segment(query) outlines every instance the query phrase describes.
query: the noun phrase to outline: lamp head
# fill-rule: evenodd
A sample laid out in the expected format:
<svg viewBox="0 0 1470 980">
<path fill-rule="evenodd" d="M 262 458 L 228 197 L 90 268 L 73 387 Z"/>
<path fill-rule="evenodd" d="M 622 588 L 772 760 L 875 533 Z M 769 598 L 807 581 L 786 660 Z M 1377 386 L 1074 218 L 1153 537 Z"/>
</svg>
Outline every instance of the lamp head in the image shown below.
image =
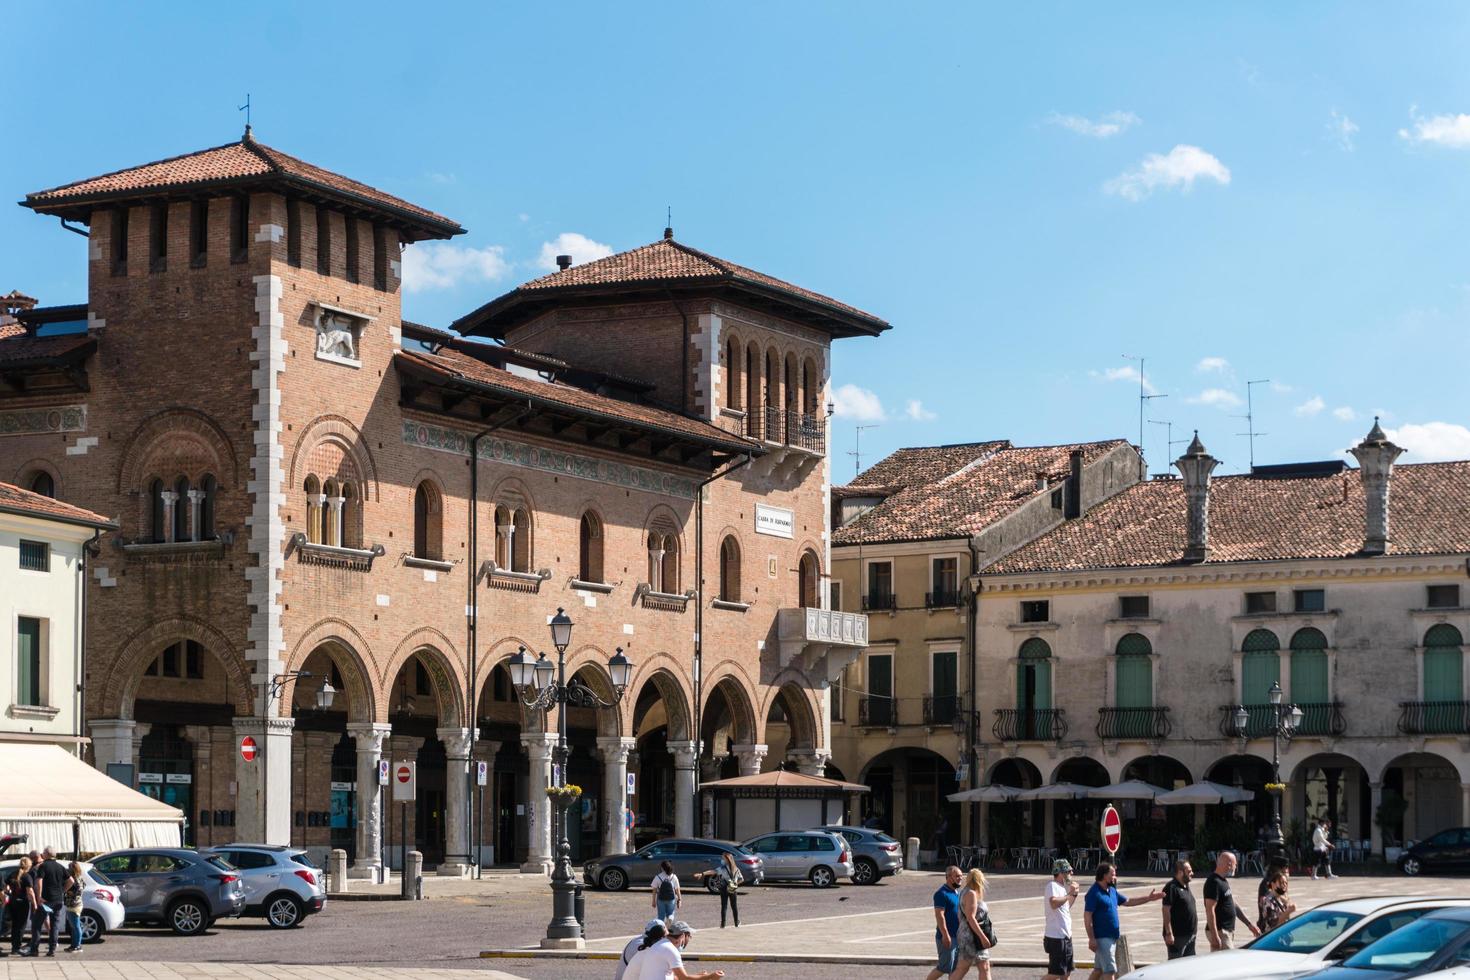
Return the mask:
<svg viewBox="0 0 1470 980">
<path fill-rule="evenodd" d="M 1289 722 L 1290 728 L 1294 730 L 1300 727 L 1304 717 L 1304 713 L 1300 707 L 1296 705 L 1292 705 L 1289 715 Z"/>
<path fill-rule="evenodd" d="M 336 692 L 329 679 L 324 682 L 321 689 L 316 696 L 316 703 L 319 710 L 326 710 L 331 708 Z"/>
<path fill-rule="evenodd" d="M 559 652 L 563 652 L 569 645 L 574 622 L 567 616 L 562 608 L 558 608 L 556 615 L 551 618 L 549 622 L 553 645 Z"/>
<path fill-rule="evenodd" d="M 508 661 L 507 668 L 513 688 L 521 689 L 529 687 L 534 683 L 534 664 L 524 647 L 520 647 L 517 652 Z"/>
<path fill-rule="evenodd" d="M 1268 692 L 1268 696 L 1271 704 L 1278 706 L 1281 704 L 1283 695 L 1279 682 L 1274 681 Z"/>
<path fill-rule="evenodd" d="M 544 690 L 551 685 L 555 672 L 555 666 L 546 656 L 543 652 L 535 663 L 534 668 L 536 686 L 538 690 Z"/>
<path fill-rule="evenodd" d="M 1236 706 L 1233 714 L 1233 718 L 1235 730 L 1239 733 L 1243 733 L 1246 729 L 1249 719 L 1249 715 L 1246 709 L 1242 706 Z"/>
<path fill-rule="evenodd" d="M 626 688 L 630 680 L 633 666 L 630 660 L 625 656 L 622 648 L 618 647 L 608 663 L 608 668 L 612 684 L 620 696 Z"/>
</svg>

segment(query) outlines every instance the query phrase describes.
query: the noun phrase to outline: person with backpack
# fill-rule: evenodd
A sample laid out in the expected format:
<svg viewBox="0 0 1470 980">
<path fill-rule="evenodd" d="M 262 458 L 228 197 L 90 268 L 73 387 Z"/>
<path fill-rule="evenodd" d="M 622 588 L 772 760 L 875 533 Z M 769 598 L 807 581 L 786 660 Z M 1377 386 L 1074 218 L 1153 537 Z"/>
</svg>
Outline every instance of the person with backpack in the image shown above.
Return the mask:
<svg viewBox="0 0 1470 980">
<path fill-rule="evenodd" d="M 669 859 L 660 862 L 660 872 L 654 876 L 651 883 L 652 903 L 656 916 L 661 919 L 670 919 L 675 915 L 682 901 L 681 885 Z"/>
<path fill-rule="evenodd" d="M 949 980 L 962 980 L 973 964 L 981 980 L 988 980 L 991 974 L 989 949 L 995 944 L 994 931 L 988 913 L 988 907 L 984 901 L 986 880 L 982 870 L 974 868 L 967 873 L 960 894 L 960 919 L 956 942 L 956 966 Z"/>
<path fill-rule="evenodd" d="M 722 862 L 713 869 L 696 873 L 696 880 L 714 876 L 721 901 L 721 929 L 725 928 L 727 908 L 732 915 L 735 929 L 739 927 L 739 916 L 737 898 L 737 888 L 744 880 L 732 854 L 725 852 L 722 856 Z"/>
<path fill-rule="evenodd" d="M 613 980 L 624 980 L 626 972 L 632 959 L 638 952 L 658 942 L 664 938 L 666 928 L 664 920 L 653 919 L 648 922 L 642 935 L 634 937 L 625 947 L 620 957 L 618 966 L 615 972 Z"/>
</svg>

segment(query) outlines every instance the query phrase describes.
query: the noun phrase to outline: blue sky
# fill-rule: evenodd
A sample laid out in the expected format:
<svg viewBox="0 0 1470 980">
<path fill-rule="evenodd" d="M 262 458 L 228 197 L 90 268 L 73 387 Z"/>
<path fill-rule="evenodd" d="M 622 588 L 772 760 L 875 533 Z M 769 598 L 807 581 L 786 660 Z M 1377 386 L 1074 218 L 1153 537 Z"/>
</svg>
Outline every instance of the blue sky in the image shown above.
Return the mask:
<svg viewBox="0 0 1470 980">
<path fill-rule="evenodd" d="M 1172 421 L 1176 441 L 1195 427 L 1229 473 L 1246 467 L 1245 382 L 1254 378 L 1258 463 L 1333 457 L 1363 434 L 1377 411 L 1414 460 L 1470 457 L 1465 369 L 1470 351 L 1470 8 L 1452 3 L 1011 4 L 567 3 L 405 6 L 401 4 L 93 5 L 11 2 L 7 59 L 0 109 L 8 146 L 0 161 L 0 189 L 13 200 L 42 187 L 238 138 L 248 90 L 259 140 L 451 215 L 471 230 L 447 248 L 415 247 L 405 317 L 439 325 L 539 272 L 559 250 L 584 258 L 657 239 L 669 205 L 680 240 L 876 312 L 895 325 L 882 339 L 839 342 L 833 362 L 839 409 L 835 475 L 850 479 L 855 426 L 862 423 L 865 464 L 896 447 L 999 437 L 1035 444 L 1139 434 L 1136 364 L 1121 355 L 1146 355 L 1150 419 Z M 84 299 L 83 243 L 48 220 L 12 206 L 0 210 L 0 291 L 19 288 L 50 304 Z M 1151 470 L 1169 457 L 1164 426 L 1145 426 Z"/>
</svg>

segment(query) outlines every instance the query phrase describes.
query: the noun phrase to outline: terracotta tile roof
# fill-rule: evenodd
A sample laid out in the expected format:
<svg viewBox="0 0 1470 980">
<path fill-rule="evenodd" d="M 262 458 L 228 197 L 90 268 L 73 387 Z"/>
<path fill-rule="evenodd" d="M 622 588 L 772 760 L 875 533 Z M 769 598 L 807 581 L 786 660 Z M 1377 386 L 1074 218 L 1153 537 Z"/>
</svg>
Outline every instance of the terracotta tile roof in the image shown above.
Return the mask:
<svg viewBox="0 0 1470 980">
<path fill-rule="evenodd" d="M 1035 476 L 1043 471 L 1054 483 L 1069 474 L 1070 452 L 1081 449 L 1085 466 L 1127 443 L 1125 439 L 1097 442 L 1041 447 L 1013 447 L 1006 441 L 902 450 L 877 464 L 845 489 L 852 496 L 876 473 L 875 483 L 901 483 L 905 487 L 833 533 L 833 545 L 873 544 L 972 536 L 1038 494 Z"/>
<path fill-rule="evenodd" d="M 60 210 L 87 202 L 125 198 L 136 193 L 255 181 L 279 180 L 288 183 L 305 184 L 322 191 L 384 208 L 440 233 L 439 237 L 462 233 L 464 229 L 450 219 L 365 184 L 324 169 L 248 138 L 240 141 L 120 170 L 26 195 L 25 205 L 39 211 Z"/>
<path fill-rule="evenodd" d="M 115 521 L 93 512 L 7 483 L 0 482 L 0 512 L 5 512 L 58 520 L 67 523 L 110 529 L 116 529 L 118 525 Z"/>
<path fill-rule="evenodd" d="M 732 434 L 708 423 L 656 407 L 624 401 L 570 386 L 525 377 L 488 364 L 448 346 L 435 354 L 406 350 L 394 356 L 400 364 L 431 371 L 448 379 L 457 379 L 492 388 L 510 395 L 527 397 L 572 411 L 619 420 L 641 427 L 716 446 L 730 452 L 763 452 L 757 443 Z"/>
<path fill-rule="evenodd" d="M 478 332 L 477 328 L 490 325 L 498 313 L 528 298 L 553 296 L 566 293 L 595 293 L 635 287 L 732 285 L 770 294 L 820 310 L 863 333 L 876 335 L 891 326 L 877 316 L 824 295 L 719 258 L 666 237 L 650 244 L 553 273 L 530 281 L 454 323 L 455 328 L 466 334 Z"/>
<path fill-rule="evenodd" d="M 69 334 L 46 337 L 30 337 L 23 329 L 18 333 L 7 333 L 0 329 L 0 365 L 12 367 L 80 359 L 90 353 L 96 346 L 95 339 L 85 334 Z"/>
<path fill-rule="evenodd" d="M 1212 480 L 1209 510 L 1209 563 L 1350 557 L 1360 552 L 1365 530 L 1365 500 L 1359 473 L 1351 468 L 1340 474 L 1315 477 L 1266 479 L 1245 475 L 1220 477 Z M 1183 483 L 1175 478 L 1137 484 L 999 561 L 988 570 L 992 574 L 1170 565 L 1181 561 L 1186 541 L 1186 506 Z M 1393 471 L 1390 505 L 1390 556 L 1470 553 L 1470 461 L 1399 465 Z"/>
<path fill-rule="evenodd" d="M 0 340 L 22 335 L 26 333 L 24 326 L 13 319 L 5 317 L 0 317 Z"/>
</svg>

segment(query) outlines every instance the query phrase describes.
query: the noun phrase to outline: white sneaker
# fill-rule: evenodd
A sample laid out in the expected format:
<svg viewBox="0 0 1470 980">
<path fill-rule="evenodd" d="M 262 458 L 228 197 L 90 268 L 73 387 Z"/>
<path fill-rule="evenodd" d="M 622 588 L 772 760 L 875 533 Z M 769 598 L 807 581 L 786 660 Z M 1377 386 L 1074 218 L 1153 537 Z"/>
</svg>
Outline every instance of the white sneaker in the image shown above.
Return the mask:
<svg viewBox="0 0 1470 980">
<path fill-rule="evenodd" d="M 1333 873 L 1329 873 L 1328 877 L 1331 879 L 1335 879 L 1339 877 L 1337 874 Z"/>
<path fill-rule="evenodd" d="M 1311 879 L 1313 880 L 1317 880 L 1318 876 L 1316 872 L 1314 870 L 1311 875 Z"/>
</svg>

